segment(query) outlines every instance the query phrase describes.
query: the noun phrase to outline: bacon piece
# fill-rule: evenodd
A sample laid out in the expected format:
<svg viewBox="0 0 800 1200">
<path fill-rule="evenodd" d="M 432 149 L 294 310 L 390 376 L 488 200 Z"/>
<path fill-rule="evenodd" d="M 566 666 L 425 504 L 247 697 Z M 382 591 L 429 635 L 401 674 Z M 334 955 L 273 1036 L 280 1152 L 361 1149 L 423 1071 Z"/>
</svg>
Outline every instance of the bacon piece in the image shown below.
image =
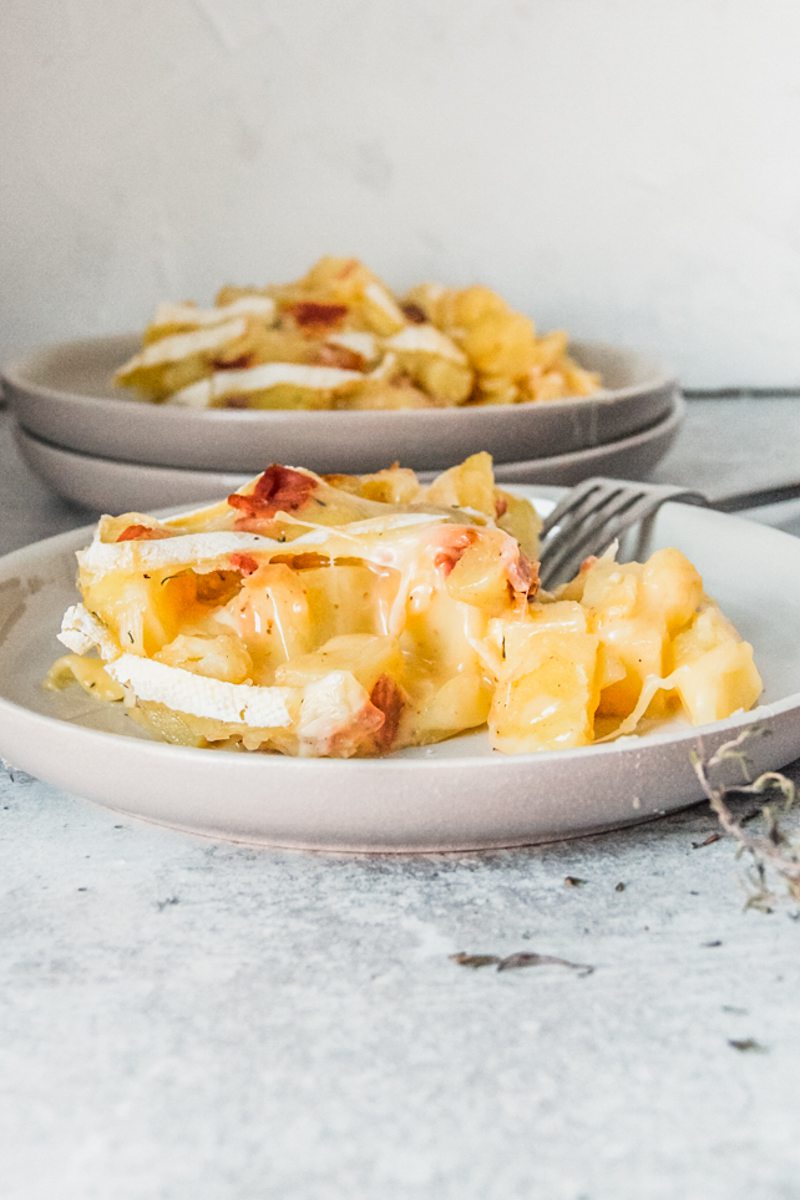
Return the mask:
<svg viewBox="0 0 800 1200">
<path fill-rule="evenodd" d="M 384 715 L 384 720 L 380 728 L 375 731 L 374 739 L 380 750 L 388 750 L 396 740 L 400 718 L 405 702 L 402 691 L 390 676 L 383 674 L 377 680 L 370 694 L 370 703 Z"/>
<path fill-rule="evenodd" d="M 364 359 L 356 352 L 346 347 L 326 344 L 321 347 L 316 357 L 317 364 L 349 370 L 362 370 L 364 366 Z"/>
<path fill-rule="evenodd" d="M 519 555 L 508 563 L 507 574 L 509 583 L 514 592 L 526 594 L 530 598 L 536 595 L 539 585 L 538 563 L 534 563 L 520 550 Z"/>
<path fill-rule="evenodd" d="M 348 310 L 345 304 L 325 303 L 310 301 L 299 301 L 290 306 L 288 310 L 299 327 L 310 329 L 318 329 L 339 325 L 347 314 Z"/>
<path fill-rule="evenodd" d="M 259 477 L 252 494 L 245 495 L 234 493 L 228 497 L 227 504 L 243 513 L 236 521 L 236 529 L 249 529 L 251 525 L 271 519 L 279 511 L 292 512 L 303 506 L 317 485 L 317 480 L 299 471 L 277 464 L 273 464 Z"/>
<path fill-rule="evenodd" d="M 428 319 L 423 309 L 417 303 L 409 302 L 401 305 L 402 312 L 411 323 L 418 324 L 426 323 Z"/>
<path fill-rule="evenodd" d="M 594 564 L 599 561 L 598 555 L 589 555 L 582 562 L 579 570 L 579 574 L 582 575 L 588 572 Z"/>
<path fill-rule="evenodd" d="M 259 564 L 252 556 L 242 553 L 231 553 L 230 560 L 232 566 L 246 576 L 252 574 L 258 570 Z"/>
<path fill-rule="evenodd" d="M 234 358 L 217 358 L 211 361 L 216 368 L 233 369 L 245 369 L 254 365 L 254 354 L 250 352 L 239 355 Z"/>
<path fill-rule="evenodd" d="M 170 536 L 169 532 L 161 529 L 149 527 L 141 524 L 133 524 L 126 527 L 117 537 L 116 542 L 121 542 L 133 540 L 153 540 L 162 539 Z"/>
<path fill-rule="evenodd" d="M 377 740 L 386 722 L 385 714 L 368 700 L 359 711 L 353 714 L 345 724 L 315 744 L 315 755 L 348 758 L 356 754 L 371 737 Z"/>
<path fill-rule="evenodd" d="M 508 503 L 507 499 L 499 494 L 495 494 L 495 515 L 496 519 L 500 519 L 507 511 L 508 507 Z"/>
<path fill-rule="evenodd" d="M 448 540 L 444 541 L 434 559 L 434 564 L 436 568 L 442 567 L 445 575 L 449 575 L 466 550 L 477 540 L 478 535 L 477 530 L 470 528 L 461 528 L 455 530 Z"/>
</svg>

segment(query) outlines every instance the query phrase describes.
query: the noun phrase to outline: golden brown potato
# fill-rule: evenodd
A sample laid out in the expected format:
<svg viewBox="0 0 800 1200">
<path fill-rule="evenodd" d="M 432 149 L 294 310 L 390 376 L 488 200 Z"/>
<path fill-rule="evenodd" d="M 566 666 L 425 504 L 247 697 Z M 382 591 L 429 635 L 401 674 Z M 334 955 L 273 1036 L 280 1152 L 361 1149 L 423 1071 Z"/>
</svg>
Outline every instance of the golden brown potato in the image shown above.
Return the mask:
<svg viewBox="0 0 800 1200">
<path fill-rule="evenodd" d="M 510 404 L 592 394 L 600 384 L 599 378 L 570 359 L 563 330 L 538 337 L 533 322 L 483 284 L 452 290 L 436 284 L 420 284 L 400 299 L 358 259 L 325 256 L 302 277 L 286 284 L 220 288 L 213 309 L 200 309 L 191 302 L 160 305 L 143 335 L 143 351 L 117 370 L 116 382 L 151 400 L 202 407 L 323 408 L 385 409 Z M 347 393 L 323 396 L 288 385 L 269 391 L 255 387 L 228 389 L 217 387 L 185 393 L 192 385 L 221 372 L 249 370 L 267 363 L 317 365 L 356 371 L 364 382 Z"/>
</svg>

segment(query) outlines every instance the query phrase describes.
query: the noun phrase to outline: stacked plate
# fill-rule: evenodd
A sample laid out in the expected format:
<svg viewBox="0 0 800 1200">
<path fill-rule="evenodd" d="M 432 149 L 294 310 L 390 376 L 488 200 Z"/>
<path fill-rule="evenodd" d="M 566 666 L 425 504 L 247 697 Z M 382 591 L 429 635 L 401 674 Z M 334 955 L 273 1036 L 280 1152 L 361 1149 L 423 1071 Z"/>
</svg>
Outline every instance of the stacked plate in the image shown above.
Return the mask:
<svg viewBox="0 0 800 1200">
<path fill-rule="evenodd" d="M 601 373 L 605 390 L 592 397 L 521 405 L 374 412 L 195 410 L 139 402 L 110 383 L 114 370 L 139 347 L 137 335 L 123 335 L 62 344 L 32 353 L 9 367 L 4 374 L 4 389 L 16 416 L 18 446 L 29 467 L 62 496 L 94 510 L 140 510 L 218 497 L 274 462 L 305 466 L 321 472 L 364 472 L 379 469 L 396 460 L 421 472 L 438 471 L 481 449 L 494 456 L 497 477 L 504 482 L 570 484 L 595 473 L 643 478 L 672 445 L 685 411 L 676 380 L 644 355 L 598 343 L 574 343 L 571 350 L 582 365 Z"/>
</svg>

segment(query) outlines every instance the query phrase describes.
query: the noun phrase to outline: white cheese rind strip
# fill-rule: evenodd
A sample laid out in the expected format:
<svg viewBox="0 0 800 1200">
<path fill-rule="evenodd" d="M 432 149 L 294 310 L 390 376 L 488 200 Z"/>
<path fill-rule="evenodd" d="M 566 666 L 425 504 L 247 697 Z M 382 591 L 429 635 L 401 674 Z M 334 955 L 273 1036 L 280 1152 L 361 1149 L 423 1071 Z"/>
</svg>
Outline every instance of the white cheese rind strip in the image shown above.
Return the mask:
<svg viewBox="0 0 800 1200">
<path fill-rule="evenodd" d="M 190 533 L 166 539 L 104 543 L 96 539 L 85 550 L 77 552 L 78 566 L 91 572 L 103 572 L 109 570 L 135 570 L 182 565 L 192 565 L 223 557 L 228 554 L 255 549 L 281 547 L 281 543 L 250 533 L 231 532 Z"/>
<path fill-rule="evenodd" d="M 374 518 L 341 527 L 313 526 L 293 541 L 284 542 L 247 532 L 225 531 L 183 534 L 164 539 L 105 543 L 96 539 L 84 550 L 77 552 L 77 558 L 81 569 L 97 574 L 112 570 L 135 571 L 180 566 L 191 567 L 200 571 L 225 565 L 217 561 L 230 554 L 259 551 L 269 554 L 293 554 L 307 548 L 353 553 L 355 546 L 362 557 L 383 561 L 386 546 L 382 539 L 384 533 L 405 530 L 412 532 L 450 523 L 438 514 L 414 513 L 397 513 L 391 518 Z"/>
<path fill-rule="evenodd" d="M 292 363 L 265 363 L 253 367 L 218 371 L 209 377 L 187 386 L 167 397 L 166 403 L 190 407 L 209 407 L 216 401 L 226 396 L 250 393 L 269 389 L 281 385 L 292 386 L 313 391 L 334 391 L 364 380 L 363 373 L 347 369 Z"/>
<path fill-rule="evenodd" d="M 234 317 L 249 316 L 256 316 L 268 322 L 273 322 L 276 311 L 276 305 L 274 299 L 264 296 L 253 295 L 241 297 L 226 304 L 205 309 L 191 304 L 177 304 L 165 302 L 158 305 L 150 326 L 156 329 L 161 326 L 184 325 L 198 328 L 215 326 Z"/>
<path fill-rule="evenodd" d="M 112 658 L 119 654 L 119 647 L 104 625 L 85 609 L 83 603 L 68 607 L 62 619 L 61 630 L 57 636 L 59 641 L 74 653 L 82 655 L 96 648 L 100 651 L 101 657 L 105 659 Z"/>
<path fill-rule="evenodd" d="M 406 319 L 402 311 L 394 300 L 381 285 L 373 281 L 366 286 L 364 293 L 368 300 L 393 320 L 403 325 Z"/>
<path fill-rule="evenodd" d="M 137 699 L 164 704 L 169 709 L 189 715 L 257 728 L 284 728 L 292 723 L 286 700 L 296 694 L 296 689 L 277 687 L 261 687 L 249 684 L 234 684 L 195 674 L 189 671 L 130 654 L 124 654 L 105 668 L 117 682 L 131 690 Z"/>
<path fill-rule="evenodd" d="M 467 364 L 467 357 L 453 341 L 434 326 L 429 325 L 411 325 L 385 340 L 386 348 L 397 353 L 424 353 L 438 356 L 463 365 Z"/>
<path fill-rule="evenodd" d="M 373 361 L 378 355 L 378 343 L 374 334 L 364 331 L 349 331 L 351 332 L 333 333 L 326 337 L 326 343 L 352 351 L 368 362 Z"/>
<path fill-rule="evenodd" d="M 123 376 L 143 368 L 150 368 L 192 357 L 196 354 L 206 353 L 220 349 L 243 335 L 247 328 L 245 319 L 238 318 L 208 329 L 202 329 L 163 338 L 146 346 L 118 369 L 117 376 Z"/>
</svg>

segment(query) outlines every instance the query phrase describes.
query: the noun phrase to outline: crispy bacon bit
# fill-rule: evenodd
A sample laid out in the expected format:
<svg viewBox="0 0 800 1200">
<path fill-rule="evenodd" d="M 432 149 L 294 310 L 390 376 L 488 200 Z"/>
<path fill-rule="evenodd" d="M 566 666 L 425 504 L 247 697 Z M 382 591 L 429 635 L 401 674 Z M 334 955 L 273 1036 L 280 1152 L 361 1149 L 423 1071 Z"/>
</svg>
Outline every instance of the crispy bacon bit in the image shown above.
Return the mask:
<svg viewBox="0 0 800 1200">
<path fill-rule="evenodd" d="M 376 682 L 370 694 L 370 703 L 384 715 L 384 720 L 380 728 L 375 731 L 374 738 L 377 745 L 383 750 L 388 750 L 394 742 L 397 736 L 400 718 L 404 705 L 404 697 L 402 691 L 390 676 L 383 673 Z"/>
<path fill-rule="evenodd" d="M 434 564 L 436 568 L 442 567 L 445 575 L 449 575 L 466 550 L 477 540 L 478 535 L 476 530 L 472 528 L 464 528 L 456 530 L 449 540 L 441 546 L 434 559 Z"/>
<path fill-rule="evenodd" d="M 247 576 L 252 574 L 258 570 L 259 565 L 256 559 L 247 554 L 241 553 L 232 553 L 230 556 L 231 565 L 243 575 Z"/>
<path fill-rule="evenodd" d="M 316 487 L 316 479 L 299 471 L 277 464 L 272 464 L 259 478 L 252 494 L 246 495 L 235 493 L 228 497 L 228 504 L 242 513 L 236 522 L 236 529 L 248 529 L 251 522 L 257 523 L 271 519 L 279 511 L 292 512 L 303 506 Z"/>
<path fill-rule="evenodd" d="M 162 539 L 170 536 L 168 532 L 161 529 L 150 527 L 140 524 L 133 524 L 126 527 L 118 536 L 116 542 L 121 542 L 133 540 L 153 540 Z"/>
<path fill-rule="evenodd" d="M 233 358 L 228 358 L 220 357 L 212 360 L 213 364 L 216 368 L 235 369 L 245 369 L 255 365 L 254 360 L 255 356 L 251 353 L 244 353 Z"/>
<path fill-rule="evenodd" d="M 521 550 L 517 558 L 509 563 L 507 574 L 510 585 L 515 592 L 524 593 L 530 598 L 538 592 L 539 584 L 538 563 L 533 563 Z"/>
<path fill-rule="evenodd" d="M 415 324 L 427 323 L 427 315 L 421 307 L 413 302 L 402 304 L 401 309 L 403 313 L 409 321 Z"/>
<path fill-rule="evenodd" d="M 361 355 L 354 351 L 343 346 L 329 345 L 322 345 L 315 359 L 319 365 L 329 366 L 349 370 L 361 370 L 365 364 Z"/>
<path fill-rule="evenodd" d="M 595 563 L 599 562 L 598 556 L 594 555 L 590 555 L 585 558 L 581 564 L 579 572 L 580 575 L 587 573 Z"/>
<path fill-rule="evenodd" d="M 347 306 L 342 304 L 326 303 L 311 301 L 299 301 L 289 307 L 289 312 L 301 328 L 314 328 L 330 327 L 339 325 L 347 314 Z"/>
<path fill-rule="evenodd" d="M 496 519 L 500 519 L 508 510 L 508 502 L 506 498 L 498 493 L 495 494 L 495 515 Z"/>
</svg>

